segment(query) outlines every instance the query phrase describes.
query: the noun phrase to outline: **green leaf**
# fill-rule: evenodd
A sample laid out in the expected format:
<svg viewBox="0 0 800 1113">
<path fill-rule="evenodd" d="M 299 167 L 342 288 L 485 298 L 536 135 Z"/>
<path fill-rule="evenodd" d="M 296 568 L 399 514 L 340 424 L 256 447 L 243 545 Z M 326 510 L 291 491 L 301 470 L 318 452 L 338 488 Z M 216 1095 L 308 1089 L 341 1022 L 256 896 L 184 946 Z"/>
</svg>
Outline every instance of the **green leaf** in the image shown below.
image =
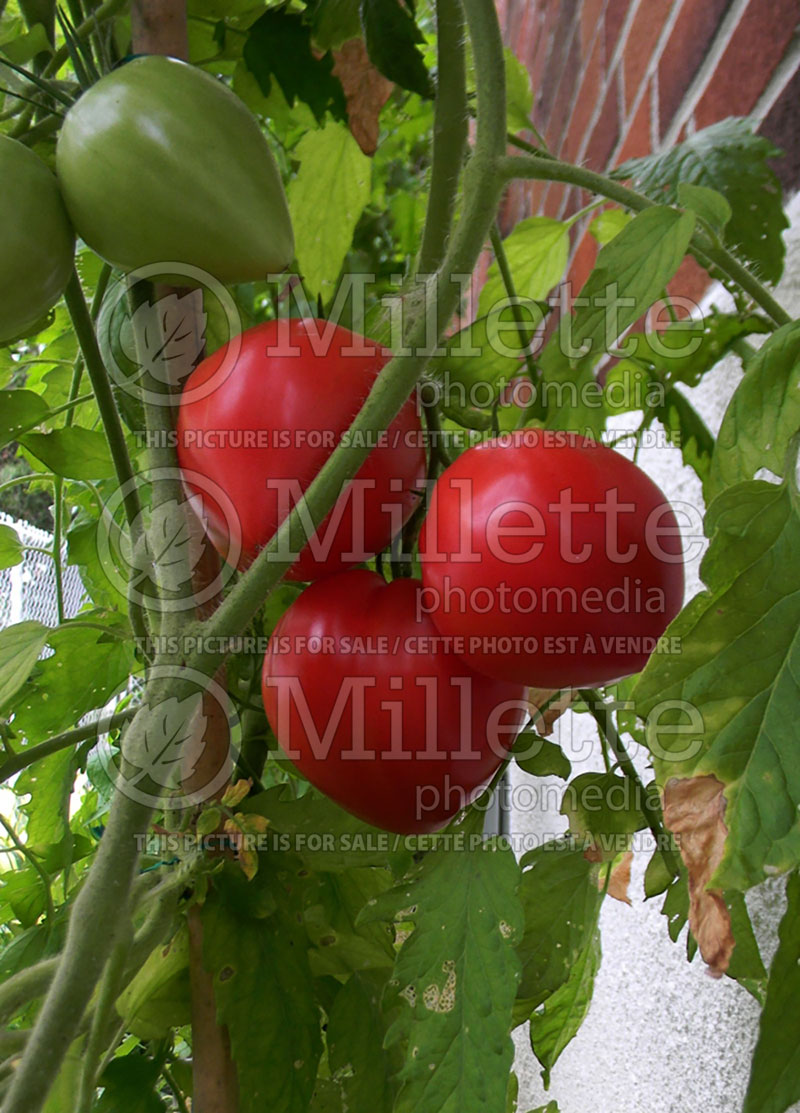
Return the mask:
<svg viewBox="0 0 800 1113">
<path fill-rule="evenodd" d="M 542 379 L 540 388 L 547 405 L 546 426 L 551 429 L 572 431 L 600 440 L 606 421 L 606 411 L 603 400 L 603 390 L 592 372 L 599 352 L 591 353 L 581 359 L 570 358 L 565 351 L 560 334 L 556 332 L 551 336 L 538 361 Z M 563 317 L 561 322 L 569 324 L 569 318 Z"/>
<path fill-rule="evenodd" d="M 279 785 L 244 801 L 241 807 L 243 813 L 264 815 L 272 827 L 284 837 L 278 841 L 281 848 L 298 853 L 309 868 L 328 872 L 346 870 L 356 867 L 395 865 L 395 872 L 402 873 L 410 863 L 411 853 L 406 844 L 413 841 L 375 828 L 348 813 L 333 801 L 311 789 L 296 800 L 286 785 Z"/>
<path fill-rule="evenodd" d="M 329 1015 L 327 1034 L 328 1058 L 334 1081 L 341 1089 L 342 1107 L 350 1113 L 391 1113 L 394 1094 L 390 1057 L 382 1045 L 386 1020 L 380 1006 L 381 983 L 359 974 L 353 974 L 337 995 Z"/>
<path fill-rule="evenodd" d="M 681 654 L 653 654 L 632 693 L 639 716 L 647 719 L 647 740 L 660 784 L 672 777 L 715 775 L 725 786 L 727 839 L 725 855 L 712 883 L 724 889 L 745 889 L 773 873 L 792 869 L 800 860 L 800 762 L 800 726 L 796 711 L 800 665 L 800 520 L 797 493 L 789 487 L 755 481 L 730 488 L 712 504 L 704 524 L 712 542 L 699 570 L 708 590 L 696 596 L 667 629 L 670 636 L 680 638 Z"/>
<path fill-rule="evenodd" d="M 694 215 L 689 212 L 681 213 L 665 206 L 654 206 L 641 212 L 609 243 L 600 250 L 595 266 L 579 296 L 572 330 L 574 346 L 588 345 L 586 351 L 597 359 L 602 352 L 610 349 L 618 337 L 646 311 L 663 293 L 664 288 L 677 270 L 687 250 L 694 228 Z"/>
<path fill-rule="evenodd" d="M 744 377 L 734 393 L 723 418 L 712 462 L 708 492 L 711 497 L 726 487 L 745 479 L 753 478 L 760 468 L 768 468 L 778 477 L 784 473 L 785 457 L 789 439 L 800 426 L 800 322 L 794 322 L 781 327 L 771 336 L 747 365 Z"/>
<path fill-rule="evenodd" d="M 518 224 L 503 243 L 518 297 L 538 301 L 544 299 L 562 278 L 567 265 L 569 246 L 569 229 L 567 224 L 541 216 L 526 219 Z M 478 315 L 485 316 L 499 303 L 508 297 L 496 260 L 491 264 L 480 297 Z"/>
<path fill-rule="evenodd" d="M 33 428 L 44 420 L 49 412 L 49 406 L 41 396 L 32 390 L 17 389 L 0 390 L 0 448 L 18 439 L 19 432 Z"/>
<path fill-rule="evenodd" d="M 37 621 L 24 621 L 0 631 L 0 709 L 12 699 L 25 683 L 47 641 L 50 630 Z"/>
<path fill-rule="evenodd" d="M 692 468 L 704 486 L 710 473 L 715 442 L 703 419 L 680 391 L 676 389 L 669 389 L 665 395 L 664 404 L 655 408 L 655 417 L 660 420 L 670 441 L 680 448 L 684 463 Z"/>
<path fill-rule="evenodd" d="M 44 27 L 41 23 L 35 23 L 28 32 L 0 45 L 0 52 L 11 62 L 19 66 L 24 66 L 39 54 L 51 54 L 53 49 Z M 0 70 L 4 77 L 8 70 L 0 66 Z"/>
<path fill-rule="evenodd" d="M 731 928 L 735 944 L 726 975 L 737 981 L 763 1005 L 763 994 L 767 976 L 744 897 L 741 893 L 733 891 L 723 894 L 731 919 Z"/>
<path fill-rule="evenodd" d="M 530 120 L 533 103 L 533 95 L 530 76 L 526 67 L 517 57 L 510 47 L 505 47 L 504 53 L 506 88 L 507 129 L 509 133 L 530 130 Z"/>
<path fill-rule="evenodd" d="M 683 207 L 691 210 L 715 232 L 721 233 L 732 217 L 732 209 L 726 198 L 716 190 L 703 186 L 699 186 L 686 182 L 679 182 L 677 186 L 677 195 L 678 203 Z"/>
<path fill-rule="evenodd" d="M 291 217 L 295 232 L 296 252 L 305 288 L 311 297 L 321 292 L 324 298 L 331 294 L 351 243 L 357 222 L 370 197 L 371 187 L 371 160 L 363 154 L 347 128 L 330 121 L 323 130 L 305 134 L 292 153 L 300 162 L 299 171 L 290 184 L 288 192 Z"/>
<path fill-rule="evenodd" d="M 359 0 L 318 0 L 313 10 L 312 39 L 318 50 L 338 49 L 346 42 L 362 35 Z"/>
<path fill-rule="evenodd" d="M 184 924 L 167 944 L 159 943 L 116 1001 L 116 1011 L 126 1022 L 127 1028 L 142 1039 L 163 1039 L 174 1028 L 191 1022 L 189 970 L 189 949 L 188 930 Z"/>
<path fill-rule="evenodd" d="M 522 350 L 518 327 L 509 320 L 498 333 L 498 313 L 493 313 L 488 316 L 479 318 L 446 340 L 442 354 L 431 357 L 426 372 L 440 383 L 441 406 L 446 415 L 464 424 L 471 419 L 477 419 L 479 428 L 484 428 L 483 421 L 491 422 L 491 409 L 503 390 L 521 371 L 520 355 Z M 525 330 L 528 343 L 539 322 L 540 318 Z M 430 384 L 427 391 L 435 397 L 434 384 Z"/>
<path fill-rule="evenodd" d="M 782 274 L 785 247 L 780 236 L 789 223 L 783 211 L 780 184 L 768 161 L 779 153 L 769 139 L 755 134 L 753 122 L 745 118 L 730 117 L 696 133 L 668 151 L 626 162 L 612 173 L 615 178 L 631 179 L 635 188 L 658 202 L 673 203 L 678 200 L 678 185 L 682 182 L 706 187 L 724 195 L 733 213 L 726 227 L 726 240 L 741 257 L 753 264 L 767 282 L 776 283 Z"/>
<path fill-rule="evenodd" d="M 277 81 L 289 106 L 294 106 L 296 98 L 308 104 L 319 123 L 329 111 L 339 120 L 347 118 L 344 93 L 340 82 L 333 74 L 333 59 L 329 51 L 319 58 L 312 51 L 312 30 L 302 15 L 281 8 L 266 11 L 250 28 L 243 49 L 243 57 L 248 68 L 255 77 L 265 97 L 270 95 L 273 76 Z"/>
<path fill-rule="evenodd" d="M 589 225 L 589 230 L 601 247 L 611 242 L 630 222 L 633 218 L 633 214 L 619 208 L 614 207 L 603 210 Z"/>
<path fill-rule="evenodd" d="M 18 534 L 12 527 L 0 524 L 0 570 L 9 568 L 20 564 L 23 559 L 23 548 Z"/>
<path fill-rule="evenodd" d="M 530 1113 L 559 1113 L 559 1109 L 557 1101 L 551 1099 L 547 1104 L 530 1111 Z"/>
<path fill-rule="evenodd" d="M 540 736 L 533 730 L 522 732 L 515 743 L 515 759 L 518 767 L 528 774 L 541 777 L 548 776 L 557 776 L 563 780 L 567 779 L 571 771 L 571 763 L 562 749 L 558 744 Z M 521 753 L 516 752 L 521 747 Z"/>
<path fill-rule="evenodd" d="M 524 968 L 518 994 L 525 1013 L 516 1017 L 519 1023 L 567 981 L 571 969 L 594 935 L 603 896 L 597 885 L 597 867 L 584 857 L 583 847 L 576 847 L 562 839 L 546 843 L 525 855 L 522 861 L 524 869 L 520 892 L 525 914 L 525 929 L 518 950 Z"/>
<path fill-rule="evenodd" d="M 386 77 L 401 87 L 426 98 L 432 98 L 434 94 L 433 85 L 417 44 L 424 42 L 424 37 L 414 21 L 413 5 L 406 5 L 396 0 L 361 0 L 361 18 L 368 54 L 374 66 Z"/>
<path fill-rule="evenodd" d="M 391 891 L 367 906 L 365 917 L 404 914 L 416 927 L 399 951 L 388 1002 L 401 1009 L 386 1037 L 386 1047 L 405 1041 L 405 1065 L 399 1077 L 402 1084 L 393 1113 L 469 1113 L 473 1110 L 503 1108 L 514 1049 L 509 1035 L 512 1005 L 520 966 L 512 944 L 523 923 L 517 892 L 519 868 L 510 849 L 491 841 L 460 850 L 436 850 L 426 855 L 414 880 Z"/>
<path fill-rule="evenodd" d="M 358 915 L 370 900 L 379 896 L 389 888 L 393 879 L 387 870 L 366 868 L 312 876 L 306 888 L 303 918 L 312 947 L 309 953 L 310 966 L 315 977 L 333 976 L 347 976 L 354 971 L 391 968 L 395 957 L 391 933 L 386 924 L 357 924 Z"/>
<path fill-rule="evenodd" d="M 101 1076 L 100 1083 L 103 1088 L 103 1094 L 93 1109 L 95 1113 L 143 1113 L 165 1113 L 167 1107 L 154 1090 L 160 1073 L 158 1064 L 148 1057 L 135 1053 L 112 1059 Z"/>
<path fill-rule="evenodd" d="M 59 842 L 67 832 L 69 799 L 75 775 L 74 756 L 72 750 L 66 749 L 47 757 L 24 770 L 17 779 L 15 789 L 19 794 L 30 793 L 30 800 L 21 806 L 27 818 L 26 829 L 28 841 L 33 844 L 47 845 Z"/>
<path fill-rule="evenodd" d="M 577 1033 L 587 1014 L 592 997 L 595 977 L 600 966 L 601 948 L 599 932 L 595 932 L 576 960 L 570 971 L 567 981 L 548 998 L 541 1009 L 532 1015 L 530 1023 L 530 1037 L 533 1050 L 543 1069 L 542 1076 L 545 1088 L 549 1088 L 551 1070 L 565 1048 Z"/>
<path fill-rule="evenodd" d="M 58 429 L 46 434 L 28 433 L 20 438 L 21 443 L 50 470 L 63 477 L 81 480 L 93 480 L 113 477 L 115 472 L 106 437 L 102 432 L 75 426 Z"/>
<path fill-rule="evenodd" d="M 661 850 L 655 849 L 645 871 L 644 885 L 645 899 L 650 899 L 666 891 L 674 880 L 674 875 L 667 863 Z"/>
<path fill-rule="evenodd" d="M 559 812 L 567 818 L 571 832 L 581 838 L 588 838 L 606 854 L 611 857 L 628 849 L 630 835 L 646 826 L 646 820 L 641 810 L 642 800 L 640 794 L 628 778 L 611 773 L 597 773 L 587 772 L 574 778 L 566 787 Z"/>
<path fill-rule="evenodd" d="M 800 1098 L 800 1010 L 796 1007 L 800 992 L 800 875 L 793 873 L 788 880 L 787 890 L 788 904 L 779 929 L 779 944 L 770 969 L 766 998 L 760 1020 L 759 1035 L 753 1056 L 750 1079 L 742 1113 L 782 1113 Z"/>
<path fill-rule="evenodd" d="M 85 1050 L 83 1036 L 71 1044 L 63 1061 L 55 1082 L 49 1092 L 42 1113 L 63 1113 L 72 1106 L 76 1094 L 80 1092 L 80 1087 L 83 1070 Z"/>
<path fill-rule="evenodd" d="M 264 856 L 255 879 L 245 886 L 247 890 L 267 890 L 275 908 L 266 918 L 249 915 L 235 895 L 238 881 L 230 881 L 230 870 L 215 875 L 214 884 L 202 908 L 204 934 L 203 963 L 212 974 L 219 1021 L 227 1026 L 239 1082 L 240 1113 L 306 1113 L 313 1092 L 321 1050 L 320 1021 L 300 916 L 297 893 L 290 880 L 298 871 L 288 856 L 272 853 Z"/>
<path fill-rule="evenodd" d="M 713 312 L 702 319 L 687 319 L 672 323 L 661 333 L 631 333 L 626 339 L 626 348 L 632 349 L 629 354 L 658 372 L 658 377 L 671 383 L 681 382 L 694 387 L 707 371 L 718 362 L 738 339 L 754 333 L 763 333 L 771 331 L 767 322 L 754 314 L 745 318 Z"/>
</svg>

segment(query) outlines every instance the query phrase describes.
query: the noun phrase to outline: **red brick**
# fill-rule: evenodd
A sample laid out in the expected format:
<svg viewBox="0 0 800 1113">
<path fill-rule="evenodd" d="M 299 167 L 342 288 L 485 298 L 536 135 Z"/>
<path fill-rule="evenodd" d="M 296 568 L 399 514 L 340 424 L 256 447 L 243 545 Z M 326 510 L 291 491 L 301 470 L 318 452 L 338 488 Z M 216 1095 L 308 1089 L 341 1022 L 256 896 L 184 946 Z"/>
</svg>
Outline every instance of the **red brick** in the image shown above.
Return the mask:
<svg viewBox="0 0 800 1113">
<path fill-rule="evenodd" d="M 564 185 L 553 183 L 546 193 L 544 199 L 541 211 L 544 215 L 554 219 L 557 218 L 563 195 Z"/>
<path fill-rule="evenodd" d="M 612 78 L 609 84 L 599 118 L 596 123 L 584 155 L 584 161 L 589 168 L 599 172 L 606 169 L 612 152 L 619 140 L 619 101 L 618 82 Z M 577 151 L 566 156 L 572 159 L 577 155 Z"/>
<path fill-rule="evenodd" d="M 579 149 L 598 101 L 604 94 L 604 51 L 602 39 L 600 36 L 596 41 L 581 83 L 570 120 L 567 133 L 572 158 Z"/>
<path fill-rule="evenodd" d="M 573 22 L 577 14 L 573 3 L 563 3 L 559 5 L 553 32 L 552 43 L 542 81 L 541 94 L 539 108 L 543 125 L 545 129 L 549 118 L 564 67 Z"/>
<path fill-rule="evenodd" d="M 718 26 L 732 0 L 686 0 L 668 39 L 658 68 L 660 133 L 663 137 L 708 50 Z"/>
<path fill-rule="evenodd" d="M 546 139 L 551 150 L 560 151 L 563 138 L 575 98 L 577 78 L 583 68 L 580 49 L 579 36 L 575 34 L 570 45 L 564 64 L 546 130 Z"/>
<path fill-rule="evenodd" d="M 769 113 L 760 130 L 761 134 L 769 138 L 784 151 L 784 156 L 773 161 L 772 165 L 786 192 L 796 189 L 800 182 L 800 106 L 800 69 L 789 82 Z"/>
<path fill-rule="evenodd" d="M 534 215 L 539 215 L 541 212 L 545 194 L 549 183 L 541 181 L 536 181 L 531 183 L 530 200 L 530 212 Z"/>
<path fill-rule="evenodd" d="M 644 96 L 634 117 L 628 128 L 623 144 L 616 158 L 618 164 L 630 158 L 640 157 L 649 153 L 651 149 L 650 96 Z"/>
<path fill-rule="evenodd" d="M 695 303 L 699 303 L 707 291 L 710 281 L 708 273 L 690 256 L 686 256 L 675 275 L 668 285 L 669 292 L 673 297 L 684 298 Z M 685 316 L 686 310 L 678 306 L 677 310 L 680 317 Z"/>
<path fill-rule="evenodd" d="M 598 250 L 597 242 L 588 231 L 584 231 L 576 249 L 568 273 L 568 279 L 572 284 L 574 292 L 577 293 L 584 285 L 595 264 Z"/>
<path fill-rule="evenodd" d="M 702 128 L 728 116 L 743 116 L 750 112 L 783 54 L 796 29 L 797 23 L 797 0 L 771 0 L 767 8 L 762 0 L 752 0 L 741 19 L 707 89 L 695 109 L 695 117 L 698 128 Z"/>
<path fill-rule="evenodd" d="M 604 0 L 583 0 L 580 15 L 580 32 L 581 52 L 584 58 L 589 55 L 596 35 L 602 30 Z"/>
<path fill-rule="evenodd" d="M 536 30 L 536 37 L 535 42 L 531 44 L 532 52 L 532 58 L 529 68 L 534 96 L 534 106 L 540 105 L 542 95 L 542 83 L 551 48 L 551 43 L 557 11 L 557 6 L 554 2 L 544 6 L 539 24 Z"/>
<path fill-rule="evenodd" d="M 636 14 L 623 50 L 626 111 L 630 111 L 641 83 L 647 71 L 652 55 L 665 21 L 677 0 L 643 0 Z"/>
<path fill-rule="evenodd" d="M 632 0 L 608 0 L 604 22 L 604 27 L 606 54 L 609 62 L 612 56 Z"/>
</svg>

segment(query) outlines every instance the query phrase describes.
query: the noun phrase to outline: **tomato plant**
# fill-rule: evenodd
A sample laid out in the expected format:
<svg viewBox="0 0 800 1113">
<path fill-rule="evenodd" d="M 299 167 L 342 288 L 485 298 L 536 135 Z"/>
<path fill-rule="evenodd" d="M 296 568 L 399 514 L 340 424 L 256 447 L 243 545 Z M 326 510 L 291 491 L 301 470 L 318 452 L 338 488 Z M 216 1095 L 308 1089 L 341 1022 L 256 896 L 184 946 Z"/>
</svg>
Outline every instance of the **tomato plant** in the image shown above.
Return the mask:
<svg viewBox="0 0 800 1113">
<path fill-rule="evenodd" d="M 418 615 L 420 582 L 403 578 L 388 584 L 374 572 L 353 570 L 311 586 L 287 610 L 275 629 L 263 665 L 263 696 L 268 718 L 281 746 L 305 776 L 328 796 L 373 826 L 403 833 L 436 831 L 477 796 L 500 765 L 527 715 L 524 686 L 505 681 L 491 680 L 466 667 L 427 617 Z"/>
<path fill-rule="evenodd" d="M 72 265 L 74 238 L 54 176 L 38 156 L 16 140 L 0 134 L 0 175 L 4 184 L 0 202 L 0 341 L 8 341 L 21 336 L 41 319 L 63 293 Z"/>
<path fill-rule="evenodd" d="M 209 492 L 197 489 L 211 538 L 224 557 L 234 548 L 241 568 L 248 566 L 272 536 L 346 432 L 390 353 L 344 328 L 312 319 L 292 319 L 255 326 L 227 344 L 201 363 L 185 383 L 178 419 L 178 458 L 184 471 L 212 480 L 230 501 L 232 514 Z M 384 435 L 377 439 L 369 456 L 289 572 L 290 579 L 310 580 L 363 561 L 386 547 L 418 503 L 425 474 L 425 453 L 420 424 L 412 402 L 408 401 Z"/>
<path fill-rule="evenodd" d="M 644 1073 L 654 1108 L 696 1105 L 698 1046 L 745 1113 L 781 1113 L 799 1097 L 800 778 L 798 711 L 800 328 L 779 301 L 786 224 L 765 113 L 694 129 L 677 146 L 600 173 L 599 149 L 629 146 L 577 98 L 573 116 L 592 130 L 579 166 L 536 132 L 559 31 L 541 37 L 539 86 L 501 41 L 536 26 L 535 8 L 465 0 L 312 0 L 36 2 L 0 4 L 0 255 L 0 488 L 52 506 L 50 536 L 4 517 L 0 534 L 0 781 L 0 1109 L 5 1113 L 226 1112 L 435 1113 L 554 1108 L 522 1053 L 529 1043 L 555 1093 L 578 1061 L 598 1075 L 595 1004 L 653 1028 L 632 1057 L 626 1029 L 605 1032 L 606 1084 Z M 671 1016 L 648 1007 L 648 980 L 595 978 L 615 940 L 603 911 L 617 897 L 641 938 L 639 878 L 660 907 L 664 953 L 676 940 L 720 978 Z M 725 284 L 725 302 L 683 317 L 687 256 Z M 708 544 L 685 606 L 679 520 Z M 659 44 L 659 85 L 682 34 Z M 189 265 L 207 272 L 189 292 L 173 284 Z M 729 1048 L 754 1045 L 751 1076 Z M 558 29 L 579 4 L 552 2 Z M 74 251 L 56 180 L 81 241 Z M 597 257 L 580 291 L 566 289 L 592 258 Z M 684 1047 L 663 1050 L 670 1020 Z M 161 286 L 129 271 L 153 264 Z M 790 77 L 790 49 L 775 76 Z"/>
<path fill-rule="evenodd" d="M 199 268 L 228 283 L 259 279 L 284 269 L 293 258 L 293 236 L 282 183 L 272 154 L 253 115 L 223 84 L 196 68 L 170 57 L 138 57 L 99 80 L 70 109 L 60 132 L 56 155 L 57 171 L 67 208 L 78 233 L 100 255 L 124 271 L 173 262 Z"/>
<path fill-rule="evenodd" d="M 442 633 L 466 641 L 466 661 L 488 675 L 543 687 L 584 686 L 610 682 L 642 669 L 659 638 L 681 607 L 684 589 L 682 542 L 675 516 L 665 496 L 645 473 L 617 452 L 577 435 L 531 429 L 482 443 L 465 452 L 438 478 L 420 540 L 426 610 Z"/>
</svg>

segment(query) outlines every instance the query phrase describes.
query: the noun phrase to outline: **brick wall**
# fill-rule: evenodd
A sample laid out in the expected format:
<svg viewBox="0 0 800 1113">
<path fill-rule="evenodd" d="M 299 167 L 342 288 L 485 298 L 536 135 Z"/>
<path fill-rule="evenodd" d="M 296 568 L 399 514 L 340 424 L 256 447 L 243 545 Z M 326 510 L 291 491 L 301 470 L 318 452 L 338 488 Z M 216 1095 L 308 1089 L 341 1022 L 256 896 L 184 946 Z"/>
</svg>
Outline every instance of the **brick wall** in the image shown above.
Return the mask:
<svg viewBox="0 0 800 1113">
<path fill-rule="evenodd" d="M 786 152 L 786 157 L 775 162 L 775 169 L 789 194 L 800 186 L 800 0 L 504 0 L 498 5 L 506 40 L 531 74 L 534 97 L 533 121 L 554 154 L 601 172 L 631 158 L 671 145 L 693 131 L 731 115 L 752 115 L 760 130 Z M 504 232 L 525 216 L 538 213 L 563 219 L 589 202 L 589 196 L 555 183 L 515 183 L 506 196 L 502 216 Z M 574 227 L 569 277 L 578 289 L 590 271 L 597 251 L 585 220 Z M 686 262 L 674 281 L 675 291 L 698 299 L 707 284 L 707 277 L 693 261 Z"/>
</svg>

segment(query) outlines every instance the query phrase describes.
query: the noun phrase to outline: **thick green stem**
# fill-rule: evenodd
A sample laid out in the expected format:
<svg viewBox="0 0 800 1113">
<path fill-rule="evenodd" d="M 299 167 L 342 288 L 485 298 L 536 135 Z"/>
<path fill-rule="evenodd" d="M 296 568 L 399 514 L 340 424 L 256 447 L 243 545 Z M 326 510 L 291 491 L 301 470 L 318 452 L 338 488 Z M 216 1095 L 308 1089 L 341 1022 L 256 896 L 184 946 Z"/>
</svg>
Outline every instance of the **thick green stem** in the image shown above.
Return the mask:
<svg viewBox="0 0 800 1113">
<path fill-rule="evenodd" d="M 605 176 L 575 165 L 535 155 L 505 157 L 500 163 L 500 173 L 505 183 L 518 178 L 561 182 L 578 186 L 588 191 L 608 198 L 631 210 L 639 212 L 656 204 L 651 199 Z M 702 231 L 696 231 L 692 238 L 691 245 L 701 261 L 708 260 L 737 283 L 770 317 L 778 326 L 791 323 L 791 317 L 762 284 L 728 251 L 717 245 Z"/>
<path fill-rule="evenodd" d="M 0 986 L 0 1023 L 4 1023 L 28 1003 L 44 993 L 52 979 L 58 964 L 58 957 L 52 957 L 41 961 L 30 967 L 23 969 L 11 977 Z"/>
<path fill-rule="evenodd" d="M 407 352 L 394 357 L 382 371 L 361 410 L 353 422 L 344 443 L 339 445 L 306 491 L 304 499 L 289 516 L 212 617 L 204 625 L 206 646 L 244 630 L 294 559 L 285 553 L 298 553 L 307 540 L 303 525 L 305 515 L 316 529 L 344 488 L 360 468 L 377 436 L 386 429 L 413 390 L 433 349 L 458 306 L 461 289 L 460 279 L 471 274 L 490 231 L 503 182 L 496 169 L 505 149 L 505 77 L 502 44 L 494 7 L 483 0 L 466 0 L 465 5 L 473 48 L 478 92 L 476 147 L 464 173 L 464 210 L 441 266 L 426 284 L 426 296 L 434 299 L 436 337 L 429 338 L 426 305 L 410 330 Z M 205 650 L 194 655 L 186 664 L 209 675 L 214 672 L 224 653 Z"/>
<path fill-rule="evenodd" d="M 96 736 L 100 731 L 108 731 L 129 722 L 136 714 L 138 708 L 128 708 L 114 714 L 109 718 L 101 718 L 94 722 L 56 735 L 42 743 L 27 748 L 6 759 L 0 766 L 0 783 L 38 761 L 64 749 L 73 747 Z"/>
<path fill-rule="evenodd" d="M 581 689 L 578 694 L 594 718 L 601 736 L 611 749 L 622 772 L 630 782 L 658 849 L 662 855 L 666 864 L 675 877 L 680 876 L 681 868 L 679 860 L 671 847 L 671 838 L 663 824 L 659 811 L 652 805 L 647 792 L 615 726 L 610 708 L 604 701 L 600 693 L 593 689 Z"/>
<path fill-rule="evenodd" d="M 437 54 L 438 72 L 435 107 L 431 177 L 425 224 L 418 264 L 419 273 L 428 274 L 435 270 L 443 258 L 451 231 L 458 185 L 468 138 L 468 122 L 464 49 L 465 26 L 460 0 L 437 0 Z"/>
</svg>

